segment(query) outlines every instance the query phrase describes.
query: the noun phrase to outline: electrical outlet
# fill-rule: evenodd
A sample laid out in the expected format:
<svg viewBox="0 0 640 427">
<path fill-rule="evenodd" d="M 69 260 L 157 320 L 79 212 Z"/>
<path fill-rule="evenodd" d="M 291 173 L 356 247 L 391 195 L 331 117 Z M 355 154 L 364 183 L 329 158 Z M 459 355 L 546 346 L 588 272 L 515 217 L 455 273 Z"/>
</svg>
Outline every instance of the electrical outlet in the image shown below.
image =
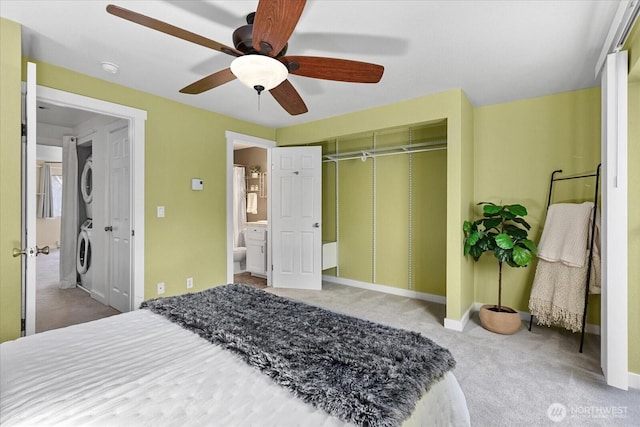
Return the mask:
<svg viewBox="0 0 640 427">
<path fill-rule="evenodd" d="M 163 206 L 157 206 L 157 217 L 159 218 L 163 218 L 165 215 L 165 207 Z"/>
<path fill-rule="evenodd" d="M 157 284 L 157 294 L 164 294 L 165 290 L 165 284 L 162 282 Z"/>
<path fill-rule="evenodd" d="M 193 288 L 194 284 L 193 282 L 193 278 L 191 277 L 190 277 L 186 279 L 186 283 L 187 289 L 189 289 Z"/>
</svg>

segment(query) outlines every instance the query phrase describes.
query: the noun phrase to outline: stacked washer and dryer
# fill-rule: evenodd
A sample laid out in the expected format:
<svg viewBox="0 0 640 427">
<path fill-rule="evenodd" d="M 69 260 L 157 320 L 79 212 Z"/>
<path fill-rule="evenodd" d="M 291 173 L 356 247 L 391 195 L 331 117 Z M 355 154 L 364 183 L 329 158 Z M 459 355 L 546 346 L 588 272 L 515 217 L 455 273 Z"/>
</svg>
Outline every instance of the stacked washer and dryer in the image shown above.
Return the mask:
<svg viewBox="0 0 640 427">
<path fill-rule="evenodd" d="M 93 272 L 91 266 L 91 261 L 93 231 L 92 226 L 93 211 L 92 207 L 93 199 L 93 167 L 92 156 L 90 155 L 85 159 L 79 184 L 86 215 L 82 218 L 86 218 L 81 225 L 77 243 L 77 271 L 80 277 L 80 285 L 87 290 L 92 290 L 92 280 Z"/>
</svg>

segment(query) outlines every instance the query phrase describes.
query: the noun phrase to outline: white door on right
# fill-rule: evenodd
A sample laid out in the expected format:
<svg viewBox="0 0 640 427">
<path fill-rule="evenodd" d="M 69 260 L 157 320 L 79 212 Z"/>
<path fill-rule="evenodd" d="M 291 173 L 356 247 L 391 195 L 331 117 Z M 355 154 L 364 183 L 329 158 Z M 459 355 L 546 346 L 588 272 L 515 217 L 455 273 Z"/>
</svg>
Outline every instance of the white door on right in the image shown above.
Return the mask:
<svg viewBox="0 0 640 427">
<path fill-rule="evenodd" d="M 128 120 L 120 120 L 108 126 L 106 130 L 109 157 L 108 182 L 108 224 L 105 230 L 108 234 L 108 264 L 107 269 L 109 300 L 109 305 L 121 312 L 131 311 L 131 219 L 130 187 L 131 182 L 130 173 L 130 148 L 129 125 Z"/>
<path fill-rule="evenodd" d="M 321 226 L 322 206 L 322 179 L 321 147 L 278 147 L 271 150 L 272 167 L 271 172 L 271 241 L 273 270 L 272 275 L 272 287 L 321 290 L 322 285 L 322 231 Z"/>
</svg>

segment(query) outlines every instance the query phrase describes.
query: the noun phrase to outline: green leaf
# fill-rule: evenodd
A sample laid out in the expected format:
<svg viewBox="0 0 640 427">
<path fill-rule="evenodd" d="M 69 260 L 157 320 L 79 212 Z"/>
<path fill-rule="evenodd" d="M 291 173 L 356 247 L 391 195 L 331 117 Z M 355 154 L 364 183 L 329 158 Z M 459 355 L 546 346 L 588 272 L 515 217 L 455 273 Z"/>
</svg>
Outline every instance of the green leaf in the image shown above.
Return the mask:
<svg viewBox="0 0 640 427">
<path fill-rule="evenodd" d="M 467 243 L 471 246 L 475 245 L 482 236 L 481 235 L 479 231 L 473 231 L 468 237 L 466 240 L 466 244 Z"/>
<path fill-rule="evenodd" d="M 464 245 L 464 251 L 463 251 L 465 256 L 467 256 L 469 254 L 471 246 L 467 240 Z"/>
<path fill-rule="evenodd" d="M 511 236 L 519 239 L 523 239 L 527 237 L 528 233 L 527 231 L 516 226 L 515 225 L 507 224 L 504 228 L 505 232 Z"/>
<path fill-rule="evenodd" d="M 507 210 L 501 211 L 501 217 L 505 219 L 503 220 L 512 220 L 516 218 L 516 215 L 511 212 Z"/>
<path fill-rule="evenodd" d="M 500 218 L 486 218 L 482 220 L 484 225 L 485 229 L 489 229 L 494 228 L 501 224 L 501 222 L 502 222 Z"/>
<path fill-rule="evenodd" d="M 499 233 L 495 238 L 495 239 L 497 246 L 503 249 L 510 249 L 514 247 L 514 243 L 512 239 L 508 234 L 504 233 Z"/>
<path fill-rule="evenodd" d="M 477 246 L 472 246 L 469 253 L 471 254 L 475 261 L 477 261 L 484 251 L 483 251 Z"/>
<path fill-rule="evenodd" d="M 490 251 L 494 249 L 495 245 L 494 243 L 494 239 L 490 236 L 484 236 L 477 244 L 477 246 L 483 251 Z"/>
<path fill-rule="evenodd" d="M 527 249 L 523 248 L 519 246 L 515 246 L 513 249 L 513 261 L 519 266 L 527 266 L 531 262 L 533 257 L 531 252 Z"/>
<path fill-rule="evenodd" d="M 519 204 L 515 204 L 511 205 L 505 206 L 505 208 L 514 214 L 520 216 L 526 216 L 528 212 L 527 213 L 527 209 L 523 206 Z"/>
<path fill-rule="evenodd" d="M 483 207 L 483 213 L 486 215 L 493 215 L 499 213 L 503 208 L 499 206 L 492 203 L 490 204 L 485 204 Z M 485 203 L 487 202 L 482 202 Z"/>
<path fill-rule="evenodd" d="M 494 256 L 501 262 L 506 262 L 508 263 L 511 259 L 512 254 L 512 250 L 510 249 L 505 249 L 498 247 L 497 246 L 494 250 Z"/>
<path fill-rule="evenodd" d="M 518 242 L 518 243 L 525 246 L 528 250 L 532 252 L 532 254 L 536 254 L 537 252 L 537 248 L 536 244 L 532 241 L 528 239 L 524 239 Z"/>
<path fill-rule="evenodd" d="M 528 230 L 530 230 L 531 227 L 527 221 L 522 218 L 514 218 L 513 221 L 522 225 Z"/>
<path fill-rule="evenodd" d="M 463 231 L 467 234 L 468 234 L 471 232 L 472 224 L 470 221 L 464 221 L 463 227 Z"/>
</svg>

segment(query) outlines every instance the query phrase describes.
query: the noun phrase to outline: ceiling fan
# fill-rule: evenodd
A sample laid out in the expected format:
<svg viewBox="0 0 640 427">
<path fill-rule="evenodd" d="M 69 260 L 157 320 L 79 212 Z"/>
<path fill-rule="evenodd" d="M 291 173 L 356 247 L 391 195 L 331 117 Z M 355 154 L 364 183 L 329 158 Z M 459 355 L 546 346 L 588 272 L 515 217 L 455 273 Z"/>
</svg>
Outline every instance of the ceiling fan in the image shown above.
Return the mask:
<svg viewBox="0 0 640 427">
<path fill-rule="evenodd" d="M 333 58 L 305 56 L 285 56 L 289 39 L 303 11 L 306 0 L 259 0 L 257 10 L 247 16 L 247 24 L 236 29 L 233 34 L 234 48 L 225 45 L 186 30 L 144 15 L 111 4 L 106 7 L 108 13 L 144 26 L 235 57 L 229 67 L 205 77 L 181 89 L 180 93 L 197 94 L 207 91 L 238 78 L 241 82 L 257 91 L 258 95 L 267 89 L 280 105 L 291 115 L 306 113 L 308 109 L 297 91 L 287 79 L 288 74 L 292 74 L 319 79 L 359 83 L 379 83 L 385 68 L 379 65 L 357 61 Z"/>
</svg>

